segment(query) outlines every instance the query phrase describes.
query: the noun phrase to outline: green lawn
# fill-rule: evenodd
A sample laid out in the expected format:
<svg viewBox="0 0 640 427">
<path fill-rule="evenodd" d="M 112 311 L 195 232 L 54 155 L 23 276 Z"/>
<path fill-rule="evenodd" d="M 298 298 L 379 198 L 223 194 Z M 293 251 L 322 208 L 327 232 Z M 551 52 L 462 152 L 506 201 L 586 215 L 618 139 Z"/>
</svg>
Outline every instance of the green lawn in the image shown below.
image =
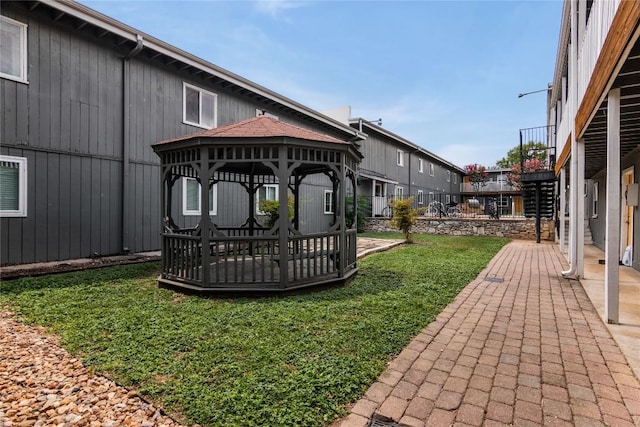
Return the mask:
<svg viewBox="0 0 640 427">
<path fill-rule="evenodd" d="M 489 237 L 447 237 L 415 235 L 415 245 L 407 245 L 360 260 L 358 276 L 349 286 L 285 297 L 222 299 L 187 296 L 157 287 L 158 263 L 150 263 L 25 279 L 0 283 L 0 305 L 5 305 L 26 322 L 48 326 L 62 337 L 63 346 L 93 368 L 125 385 L 139 388 L 140 393 L 186 420 L 204 425 L 298 425 L 323 426 L 345 414 L 347 404 L 359 398 L 392 358 L 450 302 L 466 284 L 475 278 L 493 256 L 509 240 Z M 384 233 L 385 237 L 400 238 L 400 234 Z"/>
</svg>

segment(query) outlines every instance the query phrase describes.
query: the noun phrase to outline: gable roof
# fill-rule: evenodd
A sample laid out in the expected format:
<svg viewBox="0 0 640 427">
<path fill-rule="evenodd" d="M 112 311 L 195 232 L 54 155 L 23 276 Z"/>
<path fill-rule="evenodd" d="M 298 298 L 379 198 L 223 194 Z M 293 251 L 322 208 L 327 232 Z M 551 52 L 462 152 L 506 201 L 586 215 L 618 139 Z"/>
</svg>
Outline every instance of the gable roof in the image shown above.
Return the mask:
<svg viewBox="0 0 640 427">
<path fill-rule="evenodd" d="M 341 144 L 350 144 L 348 142 L 323 134 L 302 128 L 298 126 L 283 122 L 271 117 L 265 116 L 260 116 L 223 126 L 193 133 L 187 135 L 158 142 L 154 146 L 175 142 L 199 138 L 264 138 L 277 137 L 301 139 L 311 141 L 325 142 Z"/>
</svg>

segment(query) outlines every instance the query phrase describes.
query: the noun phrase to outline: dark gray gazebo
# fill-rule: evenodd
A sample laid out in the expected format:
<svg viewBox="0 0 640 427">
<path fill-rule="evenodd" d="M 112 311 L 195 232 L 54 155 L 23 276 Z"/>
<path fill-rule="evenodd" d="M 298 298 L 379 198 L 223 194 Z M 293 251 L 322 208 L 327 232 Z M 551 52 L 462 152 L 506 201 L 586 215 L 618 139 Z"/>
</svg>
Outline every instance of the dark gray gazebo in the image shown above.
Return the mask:
<svg viewBox="0 0 640 427">
<path fill-rule="evenodd" d="M 282 291 L 310 286 L 345 282 L 356 273 L 356 174 L 361 155 L 352 143 L 286 123 L 270 117 L 261 116 L 237 123 L 154 144 L 153 149 L 161 158 L 162 202 L 162 270 L 159 285 L 207 292 Z M 328 204 L 334 208 L 325 229 L 308 232 L 300 224 L 307 224 L 301 216 L 301 189 L 308 183 L 327 183 Z M 182 187 L 177 184 L 181 178 L 208 184 L 199 186 L 199 216 L 184 219 L 177 207 Z M 255 196 L 265 186 L 277 188 L 279 217 L 270 228 L 260 216 Z M 212 190 L 215 185 L 218 203 L 224 202 L 226 211 L 231 212 L 236 224 L 221 226 L 210 212 Z M 217 192 L 218 184 L 236 191 Z M 288 200 L 293 201 L 293 219 L 290 215 Z"/>
</svg>

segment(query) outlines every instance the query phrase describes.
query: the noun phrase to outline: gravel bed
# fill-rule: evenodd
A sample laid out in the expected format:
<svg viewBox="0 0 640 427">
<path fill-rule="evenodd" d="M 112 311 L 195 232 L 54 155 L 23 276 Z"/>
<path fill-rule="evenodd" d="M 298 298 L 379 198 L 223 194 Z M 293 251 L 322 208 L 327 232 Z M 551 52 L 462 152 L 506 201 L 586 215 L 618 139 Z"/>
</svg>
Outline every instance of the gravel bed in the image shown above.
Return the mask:
<svg viewBox="0 0 640 427">
<path fill-rule="evenodd" d="M 46 334 L 44 328 L 25 325 L 18 322 L 10 312 L 0 311 L 0 427 L 29 426 L 80 426 L 103 427 L 128 426 L 149 427 L 170 427 L 182 426 L 153 405 L 144 401 L 132 390 L 127 389 L 102 376 L 94 374 L 76 358 L 60 347 L 58 337 Z"/>
</svg>

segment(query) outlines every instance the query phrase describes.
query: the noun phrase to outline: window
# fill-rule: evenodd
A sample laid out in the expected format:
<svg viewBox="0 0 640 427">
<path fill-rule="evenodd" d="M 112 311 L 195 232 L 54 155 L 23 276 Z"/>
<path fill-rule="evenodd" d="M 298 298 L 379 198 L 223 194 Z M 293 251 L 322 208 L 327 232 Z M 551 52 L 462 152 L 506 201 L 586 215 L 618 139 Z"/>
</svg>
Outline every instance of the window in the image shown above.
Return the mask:
<svg viewBox="0 0 640 427">
<path fill-rule="evenodd" d="M 201 196 L 200 185 L 196 179 L 192 178 L 183 178 L 183 215 L 190 216 L 201 215 Z M 217 215 L 217 184 L 213 184 L 209 190 L 209 215 Z"/>
<path fill-rule="evenodd" d="M 398 185 L 395 189 L 395 197 L 402 200 L 404 191 L 403 187 L 399 186 Z"/>
<path fill-rule="evenodd" d="M 451 203 L 451 195 L 447 194 L 445 197 L 445 202 L 447 205 Z"/>
<path fill-rule="evenodd" d="M 256 194 L 256 212 L 259 214 L 264 215 L 264 212 L 261 211 L 260 207 L 263 202 L 267 200 L 278 200 L 278 185 L 272 184 L 267 184 L 259 188 Z"/>
<path fill-rule="evenodd" d="M 453 180 L 454 184 L 457 184 L 457 179 L 458 175 L 457 174 L 453 174 Z"/>
<path fill-rule="evenodd" d="M 593 186 L 592 205 L 592 218 L 597 218 L 598 216 L 598 203 L 599 191 L 598 182 L 594 182 Z"/>
<path fill-rule="evenodd" d="M 446 181 L 449 182 L 451 181 L 451 171 L 449 170 L 447 170 L 447 177 Z"/>
<path fill-rule="evenodd" d="M 217 127 L 217 95 L 183 82 L 183 123 L 208 129 Z"/>
<path fill-rule="evenodd" d="M 435 174 L 435 168 L 433 163 L 430 163 L 429 166 L 429 174 L 430 176 L 434 176 Z"/>
<path fill-rule="evenodd" d="M 0 216 L 5 217 L 27 217 L 27 159 L 22 157 L 5 156 L 0 155 Z"/>
<path fill-rule="evenodd" d="M 3 58 L 0 62 L 0 77 L 27 83 L 27 25 L 4 16 L 0 16 L 0 41 L 0 58 Z"/>
<path fill-rule="evenodd" d="M 334 212 L 333 191 L 331 190 L 325 190 L 324 193 L 324 213 L 327 214 L 333 214 Z"/>
<path fill-rule="evenodd" d="M 418 159 L 418 169 L 419 173 L 424 173 L 423 160 L 424 159 Z"/>
<path fill-rule="evenodd" d="M 401 167 L 405 166 L 404 165 L 404 155 L 403 151 L 398 149 L 397 152 L 397 165 Z"/>
<path fill-rule="evenodd" d="M 424 194 L 423 190 L 418 190 L 417 193 L 418 204 L 421 205 L 425 204 L 424 203 Z"/>
</svg>

